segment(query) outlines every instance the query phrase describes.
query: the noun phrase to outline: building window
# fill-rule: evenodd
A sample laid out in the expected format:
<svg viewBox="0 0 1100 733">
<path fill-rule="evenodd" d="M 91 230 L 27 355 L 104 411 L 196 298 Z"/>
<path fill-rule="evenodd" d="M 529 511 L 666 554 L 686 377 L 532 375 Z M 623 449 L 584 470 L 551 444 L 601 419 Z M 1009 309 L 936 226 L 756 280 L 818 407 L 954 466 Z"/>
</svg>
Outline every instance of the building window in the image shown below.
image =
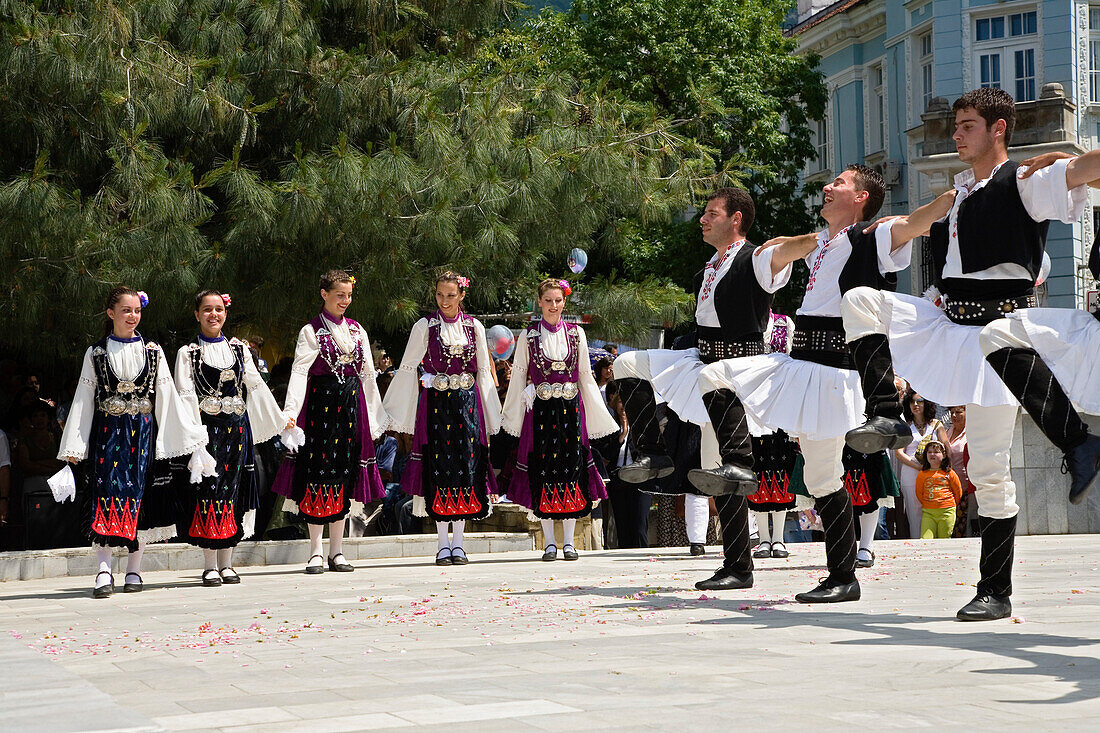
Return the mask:
<svg viewBox="0 0 1100 733">
<path fill-rule="evenodd" d="M 881 64 L 870 68 L 870 91 L 869 110 L 871 115 L 870 120 L 870 132 L 869 143 L 867 152 L 871 153 L 884 150 L 887 137 L 886 128 L 885 84 L 883 67 Z"/>
<path fill-rule="evenodd" d="M 1100 104 L 1100 6 L 1094 6 L 1089 8 L 1089 36 L 1090 67 L 1089 76 L 1090 101 Z"/>
<path fill-rule="evenodd" d="M 1000 54 L 985 54 L 980 56 L 980 86 L 1001 88 L 1000 62 Z"/>
<path fill-rule="evenodd" d="M 1035 100 L 1035 50 L 1030 48 L 1014 51 L 1015 79 L 1015 99 L 1020 100 Z"/>
<path fill-rule="evenodd" d="M 919 36 L 919 58 L 921 89 L 921 109 L 926 110 L 934 94 L 933 40 L 932 32 L 928 32 Z"/>
<path fill-rule="evenodd" d="M 809 167 L 812 172 L 826 171 L 829 167 L 828 153 L 827 120 L 819 120 L 812 123 L 811 131 L 816 153 L 815 160 Z"/>
<path fill-rule="evenodd" d="M 975 19 L 973 49 L 979 87 L 1001 88 L 1013 94 L 1017 102 L 1035 100 L 1038 57 L 1038 12 L 1033 10 Z M 1100 76 L 1097 90 L 1100 94 Z M 1096 61 L 1100 65 L 1100 54 Z M 1096 49 L 1100 52 L 1100 42 Z"/>
</svg>

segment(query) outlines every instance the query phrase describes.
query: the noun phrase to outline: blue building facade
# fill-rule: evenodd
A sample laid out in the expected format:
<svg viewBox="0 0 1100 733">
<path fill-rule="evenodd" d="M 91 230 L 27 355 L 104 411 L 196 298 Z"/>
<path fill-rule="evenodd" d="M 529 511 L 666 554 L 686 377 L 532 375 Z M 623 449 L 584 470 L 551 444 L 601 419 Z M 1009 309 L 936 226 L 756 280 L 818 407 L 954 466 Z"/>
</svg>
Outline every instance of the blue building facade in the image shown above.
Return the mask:
<svg viewBox="0 0 1100 733">
<path fill-rule="evenodd" d="M 1100 133 L 1100 3 L 1083 0 L 838 0 L 800 0 L 791 30 L 802 51 L 819 53 L 830 96 L 827 118 L 815 130 L 818 157 L 806 167 L 807 180 L 828 180 L 847 163 L 863 162 L 880 170 L 889 186 L 883 214 L 905 214 L 949 187 L 954 174 L 964 169 L 953 149 L 951 103 L 966 90 L 986 85 L 1003 88 L 1016 98 L 1018 120 L 1009 155 L 1017 160 L 1051 150 L 1079 153 L 1097 146 Z M 1041 296 L 1048 305 L 1081 308 L 1095 285 L 1084 265 L 1100 216 L 1100 208 L 1093 208 L 1076 224 L 1052 223 L 1047 239 L 1053 268 Z M 914 251 L 914 265 L 900 284 L 901 289 L 921 293 L 932 277 L 921 245 Z M 1091 193 L 1094 206 L 1100 207 L 1100 197 Z"/>
</svg>

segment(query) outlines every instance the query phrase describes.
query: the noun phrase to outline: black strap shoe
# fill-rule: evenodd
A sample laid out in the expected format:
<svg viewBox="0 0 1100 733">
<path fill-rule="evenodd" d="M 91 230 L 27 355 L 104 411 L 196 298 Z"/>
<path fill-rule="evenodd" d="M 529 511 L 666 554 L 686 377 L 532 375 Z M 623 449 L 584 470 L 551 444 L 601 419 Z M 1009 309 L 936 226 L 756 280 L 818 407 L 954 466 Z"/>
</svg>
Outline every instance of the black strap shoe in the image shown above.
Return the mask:
<svg viewBox="0 0 1100 733">
<path fill-rule="evenodd" d="M 469 559 L 462 547 L 451 548 L 450 553 L 451 564 L 457 566 L 469 565 Z"/>
<path fill-rule="evenodd" d="M 1089 434 L 1084 442 L 1065 454 L 1062 467 L 1063 473 L 1070 473 L 1072 481 L 1068 498 L 1071 504 L 1078 504 L 1082 502 L 1091 490 L 1100 480 L 1100 437 Z"/>
<path fill-rule="evenodd" d="M 313 565 L 309 563 L 315 558 L 325 559 L 321 554 L 313 554 L 308 561 L 305 570 L 306 574 L 324 574 L 324 564 Z"/>
<path fill-rule="evenodd" d="M 108 571 L 100 571 L 96 576 L 95 580 L 98 580 L 99 576 L 105 574 L 109 576 L 109 584 L 94 587 L 93 592 L 93 598 L 105 598 L 113 595 L 114 589 L 114 583 L 113 574 Z"/>
<path fill-rule="evenodd" d="M 227 567 L 220 569 L 219 573 L 224 584 L 240 584 L 241 580 L 240 577 L 232 567 Z"/>
<path fill-rule="evenodd" d="M 753 578 L 752 573 L 742 574 L 721 566 L 712 577 L 696 583 L 695 588 L 699 590 L 724 590 L 745 589 L 753 587 Z"/>
<path fill-rule="evenodd" d="M 913 438 L 911 430 L 903 420 L 884 417 L 872 417 L 862 425 L 847 432 L 845 436 L 845 443 L 855 451 L 866 454 L 871 454 L 882 450 L 904 448 L 910 444 Z"/>
<path fill-rule="evenodd" d="M 438 550 L 435 562 L 436 566 L 449 566 L 453 565 L 453 561 L 451 555 L 450 547 L 446 547 Z"/>
<path fill-rule="evenodd" d="M 575 561 L 579 559 L 579 555 L 574 546 L 566 543 L 563 548 L 563 559 L 567 561 Z"/>
<path fill-rule="evenodd" d="M 766 541 L 762 541 L 752 550 L 752 558 L 770 558 L 772 554 L 772 547 L 770 542 Z"/>
<path fill-rule="evenodd" d="M 714 469 L 693 469 L 688 472 L 688 478 L 692 485 L 701 493 L 707 496 L 718 496 L 733 495 L 748 496 L 753 494 L 759 489 L 759 479 L 753 471 L 744 467 L 731 464 L 726 464 Z"/>
<path fill-rule="evenodd" d="M 856 601 L 860 599 L 861 593 L 858 581 L 854 579 L 850 582 L 840 582 L 827 577 L 817 587 L 810 591 L 795 595 L 796 602 L 808 604 L 817 603 L 830 603 Z"/>
<path fill-rule="evenodd" d="M 642 455 L 630 465 L 619 469 L 618 476 L 623 482 L 635 484 L 642 483 L 655 479 L 665 478 L 674 472 L 674 463 L 669 456 L 661 454 Z"/>
<path fill-rule="evenodd" d="M 201 579 L 203 587 L 218 587 L 223 584 L 223 580 L 217 569 L 207 569 L 202 574 Z"/>
<path fill-rule="evenodd" d="M 124 593 L 135 593 L 143 591 L 143 580 L 139 573 L 130 572 L 125 574 L 125 581 L 123 589 Z M 129 582 L 130 577 L 133 577 L 137 579 L 136 583 Z"/>
<path fill-rule="evenodd" d="M 355 570 L 354 566 L 347 562 L 342 553 L 337 553 L 337 555 L 328 558 L 328 566 L 330 571 L 347 573 Z"/>
<path fill-rule="evenodd" d="M 690 543 L 690 556 L 702 556 L 706 554 L 705 545 L 701 543 Z"/>
<path fill-rule="evenodd" d="M 1012 609 L 1009 597 L 989 594 L 980 594 L 956 613 L 956 618 L 961 621 L 986 621 L 1004 618 L 1011 614 Z"/>
</svg>

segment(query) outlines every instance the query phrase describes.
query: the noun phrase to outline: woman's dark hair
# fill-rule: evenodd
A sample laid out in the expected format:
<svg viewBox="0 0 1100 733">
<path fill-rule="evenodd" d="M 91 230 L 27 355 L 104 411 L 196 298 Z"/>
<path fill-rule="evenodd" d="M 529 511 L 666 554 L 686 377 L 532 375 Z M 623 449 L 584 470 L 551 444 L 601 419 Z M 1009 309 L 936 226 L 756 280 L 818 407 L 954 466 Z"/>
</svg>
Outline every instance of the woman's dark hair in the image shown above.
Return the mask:
<svg viewBox="0 0 1100 733">
<path fill-rule="evenodd" d="M 118 286 L 110 291 L 106 299 L 105 311 L 113 309 L 123 297 L 127 296 L 140 297 L 137 291 L 127 286 Z M 114 325 L 111 319 L 108 317 L 105 322 L 105 334 L 110 334 L 113 330 Z"/>
<path fill-rule="evenodd" d="M 931 470 L 931 466 L 927 457 L 927 449 L 934 443 L 943 449 L 944 457 L 939 470 L 947 471 L 951 468 L 950 453 L 944 445 L 939 440 L 934 441 L 930 441 L 921 454 L 920 461 L 923 470 Z"/>
<path fill-rule="evenodd" d="M 334 269 L 326 272 L 320 277 L 320 288 L 327 291 L 332 289 L 335 284 L 340 283 L 345 283 L 354 284 L 352 277 L 346 271 Z"/>
<path fill-rule="evenodd" d="M 200 309 L 203 301 L 206 297 L 215 296 L 219 298 L 224 303 L 221 292 L 213 289 L 207 289 L 198 293 L 195 297 L 195 305 L 194 309 L 197 313 Z"/>
<path fill-rule="evenodd" d="M 918 394 L 911 388 L 906 391 L 903 401 L 903 412 L 906 420 L 911 423 L 915 423 L 915 415 L 913 409 L 914 399 Z M 935 418 L 937 410 L 937 405 L 929 400 L 925 399 L 923 403 L 922 417 L 925 424 L 929 424 Z"/>
<path fill-rule="evenodd" d="M 462 283 L 462 281 L 466 281 L 468 286 L 468 279 L 453 271 L 447 270 L 438 275 L 435 282 L 436 286 L 443 282 L 450 282 L 455 284 L 461 293 L 465 292 L 467 288 Z"/>
<path fill-rule="evenodd" d="M 613 364 L 613 360 L 606 357 L 600 357 L 595 362 L 593 371 L 597 381 L 601 379 L 603 375 L 603 370 L 610 368 Z"/>
</svg>

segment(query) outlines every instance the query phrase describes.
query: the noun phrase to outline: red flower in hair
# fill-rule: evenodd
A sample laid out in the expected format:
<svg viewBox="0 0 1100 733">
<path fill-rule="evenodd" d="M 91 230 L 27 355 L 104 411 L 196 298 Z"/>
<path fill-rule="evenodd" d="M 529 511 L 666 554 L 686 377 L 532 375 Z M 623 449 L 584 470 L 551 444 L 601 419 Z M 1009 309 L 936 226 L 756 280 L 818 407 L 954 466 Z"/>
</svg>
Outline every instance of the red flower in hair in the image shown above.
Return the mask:
<svg viewBox="0 0 1100 733">
<path fill-rule="evenodd" d="M 229 294 L 223 292 L 220 297 L 223 301 L 225 307 L 230 307 L 232 300 Z"/>
<path fill-rule="evenodd" d="M 568 297 L 572 294 L 572 290 L 568 281 L 564 279 L 559 280 L 559 284 L 561 288 L 564 295 Z"/>
</svg>

